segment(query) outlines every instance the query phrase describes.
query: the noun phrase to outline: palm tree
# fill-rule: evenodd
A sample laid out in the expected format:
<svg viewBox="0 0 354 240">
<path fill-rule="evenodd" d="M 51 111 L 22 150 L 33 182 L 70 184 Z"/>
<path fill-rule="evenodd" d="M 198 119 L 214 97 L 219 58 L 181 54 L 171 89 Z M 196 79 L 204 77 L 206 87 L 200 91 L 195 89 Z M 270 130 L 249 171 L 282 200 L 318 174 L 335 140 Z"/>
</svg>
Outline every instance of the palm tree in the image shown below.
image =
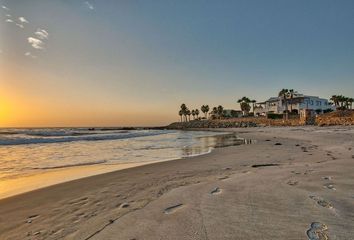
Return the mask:
<svg viewBox="0 0 354 240">
<path fill-rule="evenodd" d="M 352 106 L 354 101 L 354 98 L 348 98 L 348 105 L 349 105 L 351 110 L 352 110 Z"/>
<path fill-rule="evenodd" d="M 210 110 L 208 105 L 202 105 L 201 107 L 201 111 L 205 114 L 205 118 L 207 118 L 207 114 L 209 111 Z"/>
<path fill-rule="evenodd" d="M 183 111 L 181 110 L 179 110 L 179 115 L 181 119 L 181 123 L 183 120 L 182 121 Z"/>
<path fill-rule="evenodd" d="M 197 109 L 195 109 L 195 115 L 197 116 L 197 120 L 199 117 L 199 110 Z"/>
<path fill-rule="evenodd" d="M 217 114 L 220 119 L 221 119 L 221 118 L 223 115 L 224 108 L 220 105 L 217 107 Z"/>
<path fill-rule="evenodd" d="M 188 121 L 190 121 L 190 119 L 191 111 L 187 108 L 186 112 L 186 116 L 188 116 Z"/>
<path fill-rule="evenodd" d="M 193 120 L 195 120 L 195 114 L 196 116 L 194 108 L 191 112 L 192 116 L 193 116 Z"/>
<path fill-rule="evenodd" d="M 217 116 L 218 112 L 217 107 L 213 107 L 212 111 L 211 112 L 212 115 Z"/>
<path fill-rule="evenodd" d="M 255 103 L 258 101 L 254 100 L 249 101 L 252 103 L 253 115 L 255 112 Z"/>
<path fill-rule="evenodd" d="M 181 107 L 181 112 L 185 119 L 186 122 L 187 120 L 187 114 L 186 114 L 188 109 L 186 105 L 187 104 L 182 103 L 184 104 L 181 104 L 180 109 Z"/>
<path fill-rule="evenodd" d="M 289 95 L 289 90 L 287 89 L 282 89 L 278 94 L 279 97 L 282 98 L 282 102 L 284 102 L 285 106 L 285 119 L 288 119 L 288 101 L 287 99 Z"/>
<path fill-rule="evenodd" d="M 330 99 L 334 104 L 337 109 L 339 106 L 339 96 L 335 95 L 332 95 Z"/>
<path fill-rule="evenodd" d="M 288 93 L 288 94 L 290 98 L 290 111 L 292 114 L 293 108 L 293 103 L 294 93 L 295 93 L 293 89 L 290 89 Z"/>
<path fill-rule="evenodd" d="M 247 112 L 248 115 L 248 111 L 249 113 L 251 107 L 250 107 L 249 103 L 252 101 L 250 99 L 244 96 L 244 98 L 243 96 L 240 100 L 239 98 L 237 102 L 240 103 L 240 107 L 242 111 L 244 116 L 245 116 Z"/>
</svg>

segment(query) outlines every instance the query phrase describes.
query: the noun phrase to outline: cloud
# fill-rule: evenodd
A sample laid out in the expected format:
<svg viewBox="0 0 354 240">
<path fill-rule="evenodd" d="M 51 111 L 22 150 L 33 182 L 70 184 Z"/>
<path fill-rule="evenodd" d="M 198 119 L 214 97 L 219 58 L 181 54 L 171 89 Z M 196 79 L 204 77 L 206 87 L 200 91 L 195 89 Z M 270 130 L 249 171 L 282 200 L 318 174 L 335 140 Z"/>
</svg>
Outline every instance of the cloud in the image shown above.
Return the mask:
<svg viewBox="0 0 354 240">
<path fill-rule="evenodd" d="M 38 57 L 34 55 L 30 52 L 26 52 L 24 55 L 27 57 L 36 58 Z"/>
<path fill-rule="evenodd" d="M 11 10 L 4 5 L 0 6 L 3 7 L 1 8 L 8 11 Z"/>
<path fill-rule="evenodd" d="M 14 21 L 11 19 L 6 19 L 5 22 L 12 23 Z"/>
<path fill-rule="evenodd" d="M 44 39 L 48 39 L 49 34 L 46 30 L 38 28 L 36 32 L 34 34 L 39 38 L 43 40 Z"/>
<path fill-rule="evenodd" d="M 12 16 L 10 14 L 6 14 L 6 17 L 11 18 Z"/>
<path fill-rule="evenodd" d="M 30 23 L 23 17 L 19 17 L 18 20 L 22 23 Z"/>
<path fill-rule="evenodd" d="M 22 24 L 16 23 L 16 27 L 17 26 L 21 28 L 25 28 L 24 27 Z"/>
<path fill-rule="evenodd" d="M 33 48 L 41 50 L 42 49 L 44 49 L 43 45 L 44 45 L 43 41 L 40 40 L 36 38 L 30 37 L 28 37 L 28 41 L 31 45 Z"/>
<path fill-rule="evenodd" d="M 87 7 L 91 10 L 94 10 L 94 8 L 92 4 L 87 1 L 84 2 Z"/>
</svg>

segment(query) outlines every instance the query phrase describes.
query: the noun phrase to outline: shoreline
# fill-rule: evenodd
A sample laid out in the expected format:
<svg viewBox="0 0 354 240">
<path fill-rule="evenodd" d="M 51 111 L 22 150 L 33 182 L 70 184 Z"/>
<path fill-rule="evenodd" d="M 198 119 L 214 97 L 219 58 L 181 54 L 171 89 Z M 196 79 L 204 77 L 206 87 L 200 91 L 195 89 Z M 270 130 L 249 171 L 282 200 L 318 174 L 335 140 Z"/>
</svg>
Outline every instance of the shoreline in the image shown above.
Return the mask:
<svg viewBox="0 0 354 240">
<path fill-rule="evenodd" d="M 130 168 L 142 166 L 155 163 L 178 160 L 186 158 L 192 158 L 208 154 L 210 154 L 215 148 L 210 147 L 208 151 L 203 153 L 188 156 L 161 160 L 124 163 L 112 164 L 97 163 L 93 164 L 85 164 L 62 167 L 47 169 L 33 173 L 31 173 L 21 176 L 8 178 L 0 181 L 0 200 L 33 191 L 63 183 L 69 182 L 71 181 L 117 171 Z M 233 133 L 226 131 L 224 135 L 233 135 Z M 211 137 L 216 137 L 221 136 L 216 134 Z M 197 129 L 194 131 L 202 131 L 204 130 Z M 212 132 L 218 133 L 221 131 L 213 131 Z"/>
<path fill-rule="evenodd" d="M 239 137 L 257 140 L 257 144 L 217 148 L 209 154 L 190 158 L 160 162 L 79 179 L 36 190 L 0 200 L 0 215 L 2 219 L 12 219 L 0 225 L 0 238 L 5 239 L 113 239 L 156 239 L 166 236 L 170 239 L 190 239 L 192 233 L 196 234 L 195 239 L 217 239 L 218 235 L 230 240 L 234 236 L 238 236 L 242 239 L 262 236 L 266 239 L 304 239 L 311 223 L 317 221 L 327 225 L 331 239 L 351 239 L 354 233 L 350 226 L 354 219 L 350 213 L 354 211 L 354 206 L 352 202 L 354 182 L 353 144 L 354 128 L 350 127 L 295 127 L 289 128 L 225 129 L 213 129 L 221 131 L 234 131 Z M 323 207 L 315 202 L 329 203 L 331 207 Z M 328 183 L 334 185 L 336 190 L 328 189 Z M 332 180 L 323 180 L 329 176 Z M 253 231 L 255 226 L 259 231 Z"/>
</svg>

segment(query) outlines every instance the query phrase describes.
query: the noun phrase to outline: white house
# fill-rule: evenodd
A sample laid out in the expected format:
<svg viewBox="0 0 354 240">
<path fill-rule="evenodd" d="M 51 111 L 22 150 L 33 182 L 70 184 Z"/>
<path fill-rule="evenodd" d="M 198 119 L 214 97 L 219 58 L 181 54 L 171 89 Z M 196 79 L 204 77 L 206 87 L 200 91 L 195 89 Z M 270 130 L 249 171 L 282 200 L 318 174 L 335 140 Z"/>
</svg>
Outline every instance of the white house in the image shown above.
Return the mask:
<svg viewBox="0 0 354 240">
<path fill-rule="evenodd" d="M 288 111 L 292 112 L 291 111 L 299 113 L 300 109 L 309 109 L 323 112 L 324 110 L 331 109 L 333 110 L 335 108 L 330 104 L 329 104 L 328 100 L 323 98 L 319 98 L 318 96 L 311 96 L 295 93 L 292 99 L 287 98 Z M 272 97 L 267 100 L 263 102 L 256 103 L 255 114 L 260 115 L 266 115 L 266 113 L 276 113 L 278 114 L 283 113 L 286 109 L 286 103 L 282 97 Z"/>
</svg>

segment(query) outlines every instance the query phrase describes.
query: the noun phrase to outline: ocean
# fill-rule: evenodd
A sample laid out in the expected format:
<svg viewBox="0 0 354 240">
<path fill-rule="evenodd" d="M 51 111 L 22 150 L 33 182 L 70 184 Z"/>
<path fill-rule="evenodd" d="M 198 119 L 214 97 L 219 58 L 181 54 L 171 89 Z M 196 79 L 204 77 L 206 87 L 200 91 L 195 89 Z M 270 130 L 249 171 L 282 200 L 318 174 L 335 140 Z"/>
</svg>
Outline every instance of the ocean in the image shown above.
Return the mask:
<svg viewBox="0 0 354 240">
<path fill-rule="evenodd" d="M 36 128 L 34 129 L 0 129 L 0 181 L 36 174 L 56 169 L 74 168 L 79 166 L 100 165 L 116 165 L 128 163 L 134 163 L 155 162 L 189 157 L 209 153 L 213 148 L 225 145 L 230 145 L 241 144 L 244 140 L 238 138 L 234 135 L 224 133 L 207 131 L 186 131 L 164 130 L 127 130 L 100 128 L 100 129 L 77 128 Z"/>
</svg>

